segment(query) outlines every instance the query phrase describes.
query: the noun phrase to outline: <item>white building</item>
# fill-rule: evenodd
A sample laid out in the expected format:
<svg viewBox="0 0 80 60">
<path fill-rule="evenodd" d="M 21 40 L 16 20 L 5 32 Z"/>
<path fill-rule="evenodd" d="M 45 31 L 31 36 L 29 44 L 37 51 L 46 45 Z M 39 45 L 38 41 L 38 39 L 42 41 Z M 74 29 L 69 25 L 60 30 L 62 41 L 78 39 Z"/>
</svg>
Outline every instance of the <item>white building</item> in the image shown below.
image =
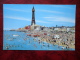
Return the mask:
<svg viewBox="0 0 80 60">
<path fill-rule="evenodd" d="M 36 27 L 35 31 L 36 30 L 41 30 L 41 28 L 40 27 Z"/>
</svg>

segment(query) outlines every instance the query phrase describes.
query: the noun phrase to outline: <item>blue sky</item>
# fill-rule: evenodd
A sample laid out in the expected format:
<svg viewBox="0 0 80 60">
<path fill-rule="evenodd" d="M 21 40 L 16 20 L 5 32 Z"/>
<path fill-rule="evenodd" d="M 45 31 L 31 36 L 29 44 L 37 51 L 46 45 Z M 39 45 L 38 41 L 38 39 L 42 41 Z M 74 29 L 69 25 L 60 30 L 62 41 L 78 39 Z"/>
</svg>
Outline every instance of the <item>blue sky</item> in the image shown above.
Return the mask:
<svg viewBox="0 0 80 60">
<path fill-rule="evenodd" d="M 3 25 L 5 30 L 14 29 L 16 29 L 24 27 L 28 25 L 31 25 L 32 15 L 32 9 L 34 5 L 35 11 L 35 16 L 36 24 L 39 25 L 48 27 L 57 26 L 55 25 L 62 26 L 75 26 L 75 20 L 76 22 L 75 18 L 76 10 L 76 5 L 50 5 L 46 4 L 48 5 L 42 4 L 3 4 L 3 20 L 4 18 Z"/>
</svg>

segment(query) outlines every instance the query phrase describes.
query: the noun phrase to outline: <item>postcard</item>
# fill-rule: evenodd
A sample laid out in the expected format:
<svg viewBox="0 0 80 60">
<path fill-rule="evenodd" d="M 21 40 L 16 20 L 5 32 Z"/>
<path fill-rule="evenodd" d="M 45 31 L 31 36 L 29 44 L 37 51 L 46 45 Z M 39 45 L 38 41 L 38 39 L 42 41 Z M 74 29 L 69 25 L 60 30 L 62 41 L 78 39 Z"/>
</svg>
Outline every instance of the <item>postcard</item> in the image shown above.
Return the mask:
<svg viewBox="0 0 80 60">
<path fill-rule="evenodd" d="M 76 5 L 60 5 L 44 4 L 3 4 L 3 50 L 56 50 L 63 51 L 61 50 L 75 51 L 75 23 L 76 19 L 75 21 L 76 15 L 75 17 L 76 11 Z"/>
</svg>

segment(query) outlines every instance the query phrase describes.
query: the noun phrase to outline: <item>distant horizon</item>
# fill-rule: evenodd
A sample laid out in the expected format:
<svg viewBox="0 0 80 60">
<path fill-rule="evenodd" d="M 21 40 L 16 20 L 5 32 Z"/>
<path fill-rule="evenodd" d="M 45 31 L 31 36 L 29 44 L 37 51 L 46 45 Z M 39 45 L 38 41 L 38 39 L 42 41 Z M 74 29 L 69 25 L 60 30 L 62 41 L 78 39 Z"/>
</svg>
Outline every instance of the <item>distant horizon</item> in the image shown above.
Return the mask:
<svg viewBox="0 0 80 60">
<path fill-rule="evenodd" d="M 76 5 L 48 5 L 44 4 L 46 5 L 40 4 L 3 4 L 3 15 L 4 23 L 3 21 L 4 26 L 3 24 L 3 30 L 7 30 L 14 29 L 22 28 L 28 25 L 31 25 L 32 17 L 32 9 L 34 5 L 35 13 L 35 20 L 37 25 L 48 27 L 55 27 L 56 25 L 59 26 L 71 26 L 69 27 L 74 26 L 75 26 L 75 23 L 76 19 L 75 21 L 76 15 L 75 17 L 76 13 Z"/>
</svg>

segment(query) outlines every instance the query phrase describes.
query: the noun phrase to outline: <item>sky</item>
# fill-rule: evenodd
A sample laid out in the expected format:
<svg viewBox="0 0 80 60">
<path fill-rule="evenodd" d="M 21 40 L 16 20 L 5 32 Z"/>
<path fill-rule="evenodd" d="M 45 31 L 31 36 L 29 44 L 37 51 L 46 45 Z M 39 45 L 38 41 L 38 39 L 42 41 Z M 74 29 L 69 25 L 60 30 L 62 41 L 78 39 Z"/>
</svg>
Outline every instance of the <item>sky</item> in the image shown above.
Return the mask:
<svg viewBox="0 0 80 60">
<path fill-rule="evenodd" d="M 31 25 L 32 15 L 32 9 L 34 5 L 35 13 L 35 20 L 37 25 L 39 25 L 49 27 L 53 27 L 57 25 L 58 26 L 75 26 L 76 19 L 75 21 L 76 15 L 76 5 L 54 5 L 46 4 L 48 5 L 44 4 L 3 4 L 3 24 L 4 30 L 16 29 L 26 27 L 24 26 Z"/>
</svg>

